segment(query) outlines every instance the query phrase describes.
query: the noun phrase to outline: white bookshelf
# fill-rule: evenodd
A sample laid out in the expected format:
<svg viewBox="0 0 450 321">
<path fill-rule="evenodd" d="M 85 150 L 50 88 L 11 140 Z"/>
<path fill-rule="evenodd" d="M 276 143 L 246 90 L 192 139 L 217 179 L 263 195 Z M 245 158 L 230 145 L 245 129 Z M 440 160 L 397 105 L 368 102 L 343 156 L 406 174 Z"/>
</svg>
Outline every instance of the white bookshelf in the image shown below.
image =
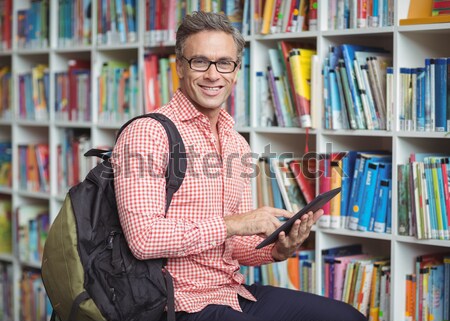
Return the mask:
<svg viewBox="0 0 450 321">
<path fill-rule="evenodd" d="M 50 75 L 50 117 L 49 121 L 11 120 L 0 120 L 0 139 L 11 139 L 13 144 L 13 188 L 0 188 L 0 193 L 12 197 L 13 210 L 24 204 L 35 203 L 49 205 L 51 220 L 55 218 L 64 199 L 64 193 L 57 190 L 56 171 L 56 149 L 60 139 L 60 131 L 66 128 L 80 128 L 90 133 L 93 146 L 104 145 L 113 145 L 116 131 L 122 123 L 99 123 L 97 115 L 97 77 L 104 62 L 113 59 L 124 61 L 137 61 L 139 74 L 139 111 L 143 106 L 143 55 L 148 52 L 173 53 L 175 44 L 169 43 L 164 47 L 147 47 L 144 38 L 144 7 L 138 9 L 138 34 L 136 43 L 96 46 L 96 15 L 92 14 L 92 30 L 91 45 L 58 48 L 57 29 L 59 0 L 49 0 L 50 10 L 49 47 L 41 49 L 20 49 L 14 41 L 12 50 L 0 53 L 0 62 L 11 64 L 14 84 L 13 88 L 14 106 L 18 106 L 17 74 L 28 70 L 36 63 L 48 63 Z M 450 35 L 450 24 L 399 26 L 398 20 L 407 16 L 409 0 L 396 0 L 395 26 L 390 27 L 335 31 L 326 31 L 326 1 L 319 0 L 319 30 L 299 33 L 288 33 L 264 36 L 253 34 L 246 37 L 251 57 L 250 63 L 251 83 L 256 84 L 255 72 L 265 70 L 268 63 L 266 49 L 275 48 L 279 40 L 299 41 L 315 44 L 321 61 L 325 56 L 328 46 L 346 43 L 381 46 L 393 52 L 394 70 L 398 71 L 400 67 L 414 67 L 422 65 L 425 57 L 450 56 L 450 43 L 446 40 Z M 375 254 L 391 255 L 391 321 L 404 319 L 405 297 L 405 274 L 413 272 L 414 260 L 417 255 L 445 250 L 450 252 L 450 241 L 422 240 L 397 235 L 397 173 L 393 169 L 392 203 L 392 234 L 363 233 L 340 229 L 335 230 L 315 228 L 311 236 L 316 238 L 316 258 L 320 258 L 320 250 L 340 245 L 362 243 L 365 251 Z M 440 133 L 400 132 L 396 123 L 394 131 L 343 130 L 339 131 L 321 129 L 321 106 L 314 106 L 317 128 L 309 130 L 309 151 L 325 152 L 330 145 L 334 151 L 371 148 L 391 150 L 393 157 L 393 166 L 406 163 L 410 152 L 448 152 L 450 148 L 450 136 Z M 54 113 L 55 95 L 54 72 L 67 70 L 67 60 L 83 58 L 91 61 L 91 122 L 73 122 L 57 120 Z M 276 153 L 293 152 L 301 156 L 305 149 L 306 130 L 297 128 L 270 128 L 257 126 L 256 111 L 256 89 L 251 87 L 251 127 L 237 128 L 249 141 L 254 152 L 262 155 L 270 143 L 270 151 Z M 26 192 L 18 187 L 18 144 L 48 141 L 50 148 L 51 180 L 49 193 Z M 13 263 L 15 284 L 14 293 L 14 321 L 19 321 L 19 281 L 23 267 L 38 269 L 40 264 L 19 261 L 15 256 L 1 255 L 0 260 Z M 13 40 L 17 31 L 16 11 L 28 6 L 29 0 L 14 0 L 13 5 Z M 321 268 L 320 259 L 316 259 L 317 290 L 321 288 Z M 399 78 L 395 75 L 395 92 L 399 92 Z M 97 1 L 92 1 L 92 11 L 96 12 Z M 137 1 L 138 5 L 144 6 L 144 1 Z M 397 120 L 397 108 L 393 114 Z M 396 107 L 400 103 L 397 96 Z"/>
</svg>

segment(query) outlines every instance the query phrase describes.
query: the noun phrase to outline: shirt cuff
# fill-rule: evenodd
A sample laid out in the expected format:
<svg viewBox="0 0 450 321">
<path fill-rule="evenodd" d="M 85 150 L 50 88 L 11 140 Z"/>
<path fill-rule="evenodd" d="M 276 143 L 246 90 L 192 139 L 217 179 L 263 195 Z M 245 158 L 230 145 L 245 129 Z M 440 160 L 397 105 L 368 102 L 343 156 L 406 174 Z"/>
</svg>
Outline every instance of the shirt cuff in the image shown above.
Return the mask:
<svg viewBox="0 0 450 321">
<path fill-rule="evenodd" d="M 261 253 L 261 257 L 262 261 L 269 263 L 277 262 L 279 262 L 275 260 L 272 254 L 273 248 L 275 245 L 276 244 L 272 244 L 270 245 L 265 247 L 265 251 Z"/>
<path fill-rule="evenodd" d="M 213 248 L 225 242 L 227 234 L 225 222 L 224 222 L 223 218 L 218 217 L 216 218 L 210 219 L 200 223 L 199 222 L 197 226 L 200 232 L 201 238 L 201 246 L 204 250 Z"/>
</svg>

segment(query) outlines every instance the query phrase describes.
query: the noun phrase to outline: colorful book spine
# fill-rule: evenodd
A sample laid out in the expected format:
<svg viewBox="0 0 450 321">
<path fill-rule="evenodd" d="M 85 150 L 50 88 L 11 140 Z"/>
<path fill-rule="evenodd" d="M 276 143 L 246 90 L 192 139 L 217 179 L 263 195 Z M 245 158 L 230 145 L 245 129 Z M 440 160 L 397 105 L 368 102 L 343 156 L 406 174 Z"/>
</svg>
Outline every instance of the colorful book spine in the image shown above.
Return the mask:
<svg viewBox="0 0 450 321">
<path fill-rule="evenodd" d="M 435 131 L 442 132 L 447 131 L 447 58 L 436 58 L 435 61 Z"/>
<path fill-rule="evenodd" d="M 292 49 L 289 54 L 289 62 L 294 86 L 293 90 L 295 94 L 295 101 L 300 119 L 300 126 L 303 128 L 309 128 L 312 126 L 310 100 L 311 102 L 311 87 L 309 83 L 311 78 L 311 56 L 316 52 L 312 50 L 302 49 Z"/>
</svg>

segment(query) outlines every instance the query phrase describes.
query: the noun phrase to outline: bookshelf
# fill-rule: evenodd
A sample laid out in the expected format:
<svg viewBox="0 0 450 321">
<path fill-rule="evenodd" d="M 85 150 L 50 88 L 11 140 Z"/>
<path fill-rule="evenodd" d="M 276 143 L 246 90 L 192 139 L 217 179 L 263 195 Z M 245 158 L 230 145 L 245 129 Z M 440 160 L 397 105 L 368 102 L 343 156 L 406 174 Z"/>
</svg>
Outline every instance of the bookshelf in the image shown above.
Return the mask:
<svg viewBox="0 0 450 321">
<path fill-rule="evenodd" d="M 13 76 L 12 106 L 18 106 L 22 98 L 19 92 L 19 76 L 39 64 L 46 64 L 48 75 L 48 118 L 36 120 L 19 118 L 14 110 L 14 117 L 3 116 L 0 120 L 0 141 L 12 141 L 13 151 L 13 182 L 11 187 L 0 187 L 0 194 L 11 200 L 14 211 L 25 205 L 35 204 L 48 207 L 51 220 L 55 218 L 64 199 L 65 190 L 58 186 L 58 147 L 68 129 L 91 138 L 91 146 L 113 146 L 116 131 L 124 121 L 119 120 L 101 121 L 98 115 L 99 108 L 97 78 L 106 62 L 117 61 L 127 64 L 134 62 L 138 65 L 137 81 L 138 97 L 136 104 L 139 111 L 143 110 L 143 75 L 144 58 L 147 53 L 170 54 L 174 52 L 174 41 L 153 44 L 154 38 L 145 29 L 145 1 L 136 1 L 136 35 L 128 38 L 126 43 L 116 42 L 98 44 L 97 27 L 99 23 L 97 1 L 92 1 L 90 24 L 92 33 L 75 41 L 60 40 L 58 34 L 60 0 L 48 0 L 48 40 L 37 40 L 33 48 L 21 47 L 17 41 L 12 41 L 12 48 L 0 50 L 0 66 L 10 65 Z M 252 22 L 250 35 L 246 36 L 247 46 L 250 50 L 250 67 L 251 83 L 256 84 L 256 71 L 265 70 L 268 63 L 268 56 L 264 54 L 269 48 L 277 48 L 277 41 L 286 40 L 312 44 L 316 47 L 320 62 L 324 58 L 329 46 L 345 43 L 382 46 L 393 53 L 394 70 L 404 67 L 414 67 L 422 65 L 425 57 L 450 56 L 450 44 L 442 39 L 450 37 L 450 23 L 399 26 L 399 20 L 408 17 L 409 0 L 397 0 L 395 4 L 394 25 L 386 27 L 339 30 L 328 30 L 326 1 L 319 1 L 318 20 L 318 31 L 258 35 Z M 265 127 L 258 126 L 257 111 L 257 91 L 253 85 L 250 91 L 251 111 L 250 126 L 241 126 L 237 128 L 250 143 L 256 154 L 293 152 L 299 156 L 305 152 L 307 136 L 309 151 L 325 152 L 330 145 L 334 151 L 365 149 L 385 149 L 392 152 L 393 166 L 407 163 L 410 152 L 448 152 L 450 148 L 450 137 L 438 132 L 408 132 L 399 130 L 398 117 L 399 95 L 395 94 L 394 127 L 391 131 L 346 130 L 329 130 L 322 127 L 322 109 L 318 105 L 314 112 L 314 129 Z M 344 229 L 323 229 L 316 226 L 311 236 L 315 238 L 316 258 L 320 257 L 322 249 L 348 244 L 361 243 L 365 251 L 375 254 L 391 255 L 391 321 L 404 319 L 405 301 L 405 275 L 414 271 L 414 258 L 419 255 L 450 250 L 450 241 L 422 240 L 397 234 L 397 174 L 395 169 L 392 174 L 392 234 L 381 234 L 370 232 L 356 232 Z M 90 119 L 70 120 L 58 117 L 54 107 L 56 103 L 55 74 L 68 71 L 68 62 L 75 59 L 88 61 L 90 65 Z M 48 143 L 50 152 L 50 172 L 49 191 L 28 191 L 19 185 L 19 144 Z M 20 261 L 18 256 L 2 254 L 0 260 L 13 266 L 13 296 L 14 312 L 11 320 L 18 321 L 20 314 L 20 290 L 19 285 L 23 270 L 39 271 L 39 262 Z M 12 39 L 17 39 L 19 23 L 17 16 L 19 11 L 30 7 L 31 1 L 27 0 L 12 1 Z M 317 260 L 316 269 L 317 273 L 316 288 L 321 289 L 321 262 Z M 399 93 L 400 81 L 396 72 L 394 93 Z M 250 9 L 254 10 L 255 3 L 251 1 Z M 111 39 L 116 39 L 117 35 L 110 35 Z M 15 230 L 17 224 L 15 220 L 13 226 Z M 17 253 L 17 243 L 13 242 Z M 14 233 L 13 241 L 18 238 Z"/>
</svg>

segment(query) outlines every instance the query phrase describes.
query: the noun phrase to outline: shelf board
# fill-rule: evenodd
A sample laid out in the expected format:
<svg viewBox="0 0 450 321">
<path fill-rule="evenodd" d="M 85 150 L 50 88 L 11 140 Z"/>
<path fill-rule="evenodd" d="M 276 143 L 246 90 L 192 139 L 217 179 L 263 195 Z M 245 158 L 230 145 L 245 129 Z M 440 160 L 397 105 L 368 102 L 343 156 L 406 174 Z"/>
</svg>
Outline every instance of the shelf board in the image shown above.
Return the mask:
<svg viewBox="0 0 450 321">
<path fill-rule="evenodd" d="M 175 47 L 175 41 L 163 41 L 159 43 L 152 43 L 146 42 L 144 43 L 144 47 L 149 49 L 160 48 L 171 47 Z"/>
<path fill-rule="evenodd" d="M 16 122 L 17 124 L 22 126 L 45 127 L 49 127 L 50 125 L 50 121 L 48 120 L 35 120 L 21 119 L 17 119 Z"/>
<path fill-rule="evenodd" d="M 432 24 L 420 24 L 402 25 L 398 27 L 398 31 L 403 33 L 407 32 L 422 33 L 430 33 L 437 34 L 444 33 L 442 34 L 449 33 L 450 33 L 450 23 L 434 23 Z"/>
<path fill-rule="evenodd" d="M 306 134 L 306 130 L 305 128 L 291 127 L 255 127 L 254 130 L 257 133 L 266 133 L 285 134 Z M 309 134 L 315 134 L 317 130 L 313 129 L 309 129 Z"/>
<path fill-rule="evenodd" d="M 46 55 L 50 53 L 51 49 L 49 48 L 35 48 L 37 49 L 29 48 L 19 48 L 15 50 L 16 53 L 20 55 L 25 55 L 29 56 L 36 55 Z"/>
<path fill-rule="evenodd" d="M 19 190 L 16 191 L 16 192 L 19 196 L 32 198 L 45 200 L 49 200 L 50 198 L 50 194 L 45 192 L 34 192 Z"/>
<path fill-rule="evenodd" d="M 12 254 L 8 253 L 0 253 L 0 261 L 11 263 L 15 262 L 14 261 L 14 256 Z"/>
<path fill-rule="evenodd" d="M 75 46 L 59 47 L 56 48 L 55 47 L 54 52 L 59 53 L 63 53 L 82 52 L 88 52 L 92 50 L 92 45 L 73 45 Z"/>
<path fill-rule="evenodd" d="M 316 38 L 318 35 L 318 31 L 303 31 L 299 32 L 286 32 L 282 33 L 270 34 L 265 35 L 257 34 L 253 36 L 255 40 L 274 40 L 287 39 L 287 40 L 291 39 L 312 38 Z"/>
<path fill-rule="evenodd" d="M 0 52 L 0 56 L 5 56 L 7 57 L 11 55 L 13 51 L 10 49 L 6 49 L 8 50 L 1 50 Z"/>
<path fill-rule="evenodd" d="M 11 187 L 1 186 L 0 187 L 0 194 L 11 195 L 13 194 L 13 191 Z"/>
<path fill-rule="evenodd" d="M 335 37 L 333 36 L 339 37 L 357 35 L 365 35 L 363 36 L 372 35 L 377 36 L 385 34 L 386 35 L 395 33 L 394 32 L 394 28 L 393 26 L 389 26 L 387 27 L 382 27 L 372 28 L 374 27 L 366 28 L 347 29 L 343 30 L 330 30 L 322 31 L 322 35 L 326 37 Z"/>
<path fill-rule="evenodd" d="M 56 127 L 75 128 L 89 128 L 92 126 L 92 122 L 71 121 L 60 120 L 56 120 L 54 123 Z"/>
<path fill-rule="evenodd" d="M 0 119 L 0 125 L 3 126 L 11 126 L 13 122 L 11 119 Z"/>
<path fill-rule="evenodd" d="M 120 129 L 123 124 L 125 124 L 126 120 L 122 121 L 124 122 L 117 122 L 113 121 L 109 123 L 101 122 L 100 121 L 97 125 L 97 128 L 102 129 L 109 129 L 116 130 Z"/>
<path fill-rule="evenodd" d="M 343 228 L 335 229 L 322 228 L 318 227 L 318 231 L 329 234 L 341 235 L 345 236 L 356 237 L 372 239 L 385 240 L 389 241 L 393 238 L 392 234 L 369 232 L 367 232 L 355 231 Z"/>
<path fill-rule="evenodd" d="M 41 262 L 37 261 L 20 261 L 20 264 L 24 267 L 36 269 L 41 269 Z"/>
<path fill-rule="evenodd" d="M 437 138 L 450 139 L 450 133 L 448 132 L 421 132 L 413 131 L 415 132 L 404 131 L 400 131 L 402 132 L 398 132 L 397 136 L 399 137 L 414 138 L 433 138 L 433 139 Z"/>
<path fill-rule="evenodd" d="M 242 133 L 250 133 L 252 130 L 252 128 L 247 126 L 242 126 L 244 127 L 238 126 L 237 126 L 234 128 L 237 132 Z"/>
<path fill-rule="evenodd" d="M 121 51 L 133 49 L 137 49 L 140 47 L 139 43 L 135 42 L 136 43 L 112 44 L 105 44 L 97 45 L 96 48 L 99 51 Z"/>
<path fill-rule="evenodd" d="M 420 244 L 434 246 L 446 247 L 450 247 L 450 241 L 448 240 L 425 239 L 423 240 L 415 239 L 417 238 L 410 236 L 401 236 L 397 235 L 394 239 L 400 242 L 412 244 Z"/>
<path fill-rule="evenodd" d="M 393 136 L 393 132 L 389 131 L 379 130 L 338 130 L 324 129 L 326 130 L 322 130 L 323 135 L 344 136 L 358 136 L 383 137 L 391 137 Z"/>
</svg>

